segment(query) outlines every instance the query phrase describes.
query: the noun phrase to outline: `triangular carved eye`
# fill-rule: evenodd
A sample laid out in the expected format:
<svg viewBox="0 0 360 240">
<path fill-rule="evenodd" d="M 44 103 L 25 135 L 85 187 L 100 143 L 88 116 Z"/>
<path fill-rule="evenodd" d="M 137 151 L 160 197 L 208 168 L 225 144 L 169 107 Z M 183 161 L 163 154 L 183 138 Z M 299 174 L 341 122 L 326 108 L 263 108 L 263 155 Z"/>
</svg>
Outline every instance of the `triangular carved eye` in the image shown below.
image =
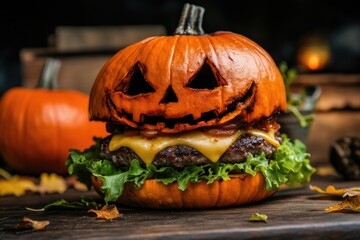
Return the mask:
<svg viewBox="0 0 360 240">
<path fill-rule="evenodd" d="M 171 84 L 167 89 L 162 100 L 161 99 L 160 104 L 163 104 L 173 102 L 178 102 L 178 99 L 174 91 L 171 86 Z"/>
<path fill-rule="evenodd" d="M 201 68 L 185 86 L 186 87 L 196 89 L 206 89 L 211 90 L 225 84 L 220 82 L 213 72 L 209 62 L 206 60 Z"/>
<path fill-rule="evenodd" d="M 135 96 L 140 94 L 144 94 L 152 92 L 155 92 L 155 90 L 146 80 L 143 75 L 141 70 L 140 69 L 140 65 L 138 62 L 130 71 L 124 80 L 128 78 L 128 81 L 121 81 L 121 82 L 115 89 L 116 91 L 120 91 L 130 96 Z"/>
</svg>

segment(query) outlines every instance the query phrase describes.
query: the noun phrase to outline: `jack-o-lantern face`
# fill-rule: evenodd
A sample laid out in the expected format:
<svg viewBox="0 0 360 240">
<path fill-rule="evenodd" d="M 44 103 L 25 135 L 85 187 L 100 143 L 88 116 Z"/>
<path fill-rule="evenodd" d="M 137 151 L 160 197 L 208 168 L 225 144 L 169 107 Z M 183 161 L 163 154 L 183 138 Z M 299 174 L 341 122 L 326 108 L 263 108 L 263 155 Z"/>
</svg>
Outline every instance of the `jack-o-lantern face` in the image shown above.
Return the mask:
<svg viewBox="0 0 360 240">
<path fill-rule="evenodd" d="M 208 126 L 213 126 L 225 123 L 235 118 L 240 118 L 246 122 L 257 120 L 263 117 L 268 117 L 278 110 L 286 110 L 286 100 L 283 80 L 276 65 L 266 51 L 249 39 L 241 35 L 229 32 L 217 32 L 211 35 L 182 35 L 151 37 L 121 50 L 110 59 L 101 70 L 95 82 L 91 93 L 90 108 L 90 115 L 92 119 L 108 120 L 127 125 L 131 127 L 171 133 Z"/>
</svg>

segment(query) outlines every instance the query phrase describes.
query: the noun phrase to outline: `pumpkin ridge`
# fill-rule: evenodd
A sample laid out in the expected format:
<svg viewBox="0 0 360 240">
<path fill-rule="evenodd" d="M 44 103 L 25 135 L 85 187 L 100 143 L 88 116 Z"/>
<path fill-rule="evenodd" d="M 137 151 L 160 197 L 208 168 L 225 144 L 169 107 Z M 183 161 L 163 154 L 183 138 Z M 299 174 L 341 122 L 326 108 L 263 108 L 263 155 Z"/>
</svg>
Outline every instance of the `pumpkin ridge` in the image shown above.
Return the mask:
<svg viewBox="0 0 360 240">
<path fill-rule="evenodd" d="M 249 203 L 254 201 L 256 197 L 259 193 L 259 191 L 264 191 L 262 184 L 263 183 L 259 180 L 264 178 L 260 177 L 260 173 L 257 173 L 257 174 L 253 176 L 251 175 L 246 176 L 246 180 L 244 180 L 244 185 L 246 189 L 246 191 L 244 191 L 243 197 L 245 197 L 246 198 L 242 200 L 246 203 Z"/>
<path fill-rule="evenodd" d="M 223 180 L 218 180 L 217 182 L 216 180 L 217 186 L 217 196 L 216 200 L 214 204 L 214 206 L 220 206 L 221 204 L 220 199 L 221 201 L 222 192 L 223 188 L 221 186 Z M 212 184 L 214 184 L 213 182 Z"/>
<path fill-rule="evenodd" d="M 219 119 L 221 119 L 231 112 L 235 112 L 237 108 L 236 107 L 237 103 L 234 102 L 236 101 L 227 102 L 223 99 L 225 99 L 223 94 L 226 89 L 222 88 L 221 94 L 221 98 L 222 104 L 227 106 L 227 107 L 226 111 L 225 111 L 218 116 Z M 217 45 L 221 45 L 224 47 L 220 48 L 227 54 L 220 54 L 222 55 L 226 55 L 229 59 L 233 60 L 228 52 L 228 48 L 224 43 L 223 41 L 219 41 L 219 38 L 207 38 L 210 43 L 209 45 L 212 46 L 216 43 L 212 42 L 216 40 L 218 41 Z M 231 42 L 234 42 L 234 37 L 235 35 L 231 32 L 223 32 L 225 33 L 221 36 Z M 242 94 L 242 97 L 236 97 L 240 99 L 241 99 L 245 96 L 249 93 L 249 89 L 254 85 L 254 81 L 249 84 L 249 88 Z M 236 43 L 240 46 L 246 48 L 243 43 L 243 39 L 239 39 L 241 40 Z M 228 110 L 231 104 L 234 104 L 235 106 L 234 110 L 230 112 Z M 218 57 L 219 55 L 215 50 L 214 52 Z M 238 111 L 238 115 L 242 115 L 243 114 Z M 256 96 L 256 91 L 252 94 Z M 221 73 L 219 68 L 219 70 L 218 69 L 220 75 Z M 222 67 L 222 64 L 218 65 Z M 237 102 L 241 102 L 241 100 L 240 101 Z"/>
<path fill-rule="evenodd" d="M 175 35 L 175 40 L 173 44 L 172 45 L 171 52 L 169 60 L 169 67 L 168 65 L 169 72 L 170 82 L 169 80 L 171 87 L 173 84 L 173 79 L 171 70 L 172 70 L 173 58 L 174 58 L 175 50 L 177 46 L 177 44 L 180 38 L 180 35 Z M 165 108 L 164 111 L 166 111 Z M 176 95 L 176 92 L 175 93 Z"/>
<path fill-rule="evenodd" d="M 247 197 L 247 202 L 253 202 L 258 197 L 259 193 L 263 188 L 262 182 L 260 181 L 260 177 L 256 175 L 254 176 L 248 176 L 254 179 L 251 181 L 256 181 L 252 184 L 257 187 L 256 188 L 255 190 L 253 186 L 252 185 L 250 190 L 251 192 L 251 194 L 246 195 Z"/>
<path fill-rule="evenodd" d="M 143 44 L 143 45 L 139 51 L 139 56 L 144 50 L 144 48 L 149 48 L 149 46 L 151 46 L 150 50 L 148 50 L 149 53 L 153 51 L 154 49 L 159 47 L 159 43 L 163 42 L 161 41 L 167 41 L 165 40 L 169 38 L 168 36 L 159 36 L 159 37 L 151 39 L 151 40 Z M 146 62 L 147 62 L 149 55 L 148 53 L 143 61 Z M 152 46 L 150 45 L 153 44 Z"/>
<path fill-rule="evenodd" d="M 12 151 L 12 149 L 18 141 L 16 138 L 22 134 L 23 134 L 23 122 L 19 121 L 16 123 L 19 127 L 15 130 L 15 134 L 5 130 L 10 128 L 11 124 L 13 124 L 13 116 L 15 113 L 15 111 L 8 113 L 5 112 L 5 106 L 9 106 L 13 110 L 16 105 L 13 99 L 17 99 L 21 102 L 17 105 L 21 117 L 18 118 L 24 119 L 23 112 L 21 109 L 24 105 L 22 101 L 29 97 L 26 91 L 25 91 L 17 87 L 10 92 L 6 92 L 2 97 L 0 103 L 1 106 L 0 111 L 2 117 L 1 119 L 2 125 L 0 129 L 2 139 L 6 139 L 6 141 L 1 141 L 1 145 L 5 148 L 3 153 L 5 159 L 10 159 L 9 165 L 12 167 L 16 167 L 19 166 L 19 159 L 21 159 L 25 153 L 25 150 L 21 152 L 17 151 Z M 18 95 L 21 96 L 23 97 L 18 97 Z M 20 157 L 17 155 L 21 154 Z"/>
<path fill-rule="evenodd" d="M 258 67 L 258 75 L 256 79 L 262 79 L 261 73 L 266 72 L 266 75 L 270 78 L 265 82 L 270 88 L 274 85 L 269 83 L 276 80 L 276 74 L 272 73 L 271 70 L 279 71 L 272 58 L 261 46 L 252 40 L 243 35 L 237 34 L 234 35 L 230 32 L 223 32 L 222 37 L 233 40 L 234 36 L 243 46 L 245 41 L 249 45 L 256 49 L 256 51 L 252 51 L 253 54 L 257 54 L 255 55 L 258 56 L 253 58 L 256 63 Z M 273 107 L 273 109 L 280 109 L 285 110 L 284 103 L 286 106 L 286 101 L 279 101 L 277 96 L 275 100 L 279 102 L 279 107 Z M 272 106 L 274 101 L 272 98 L 271 101 L 268 97 L 274 97 L 270 94 L 264 95 L 262 97 L 266 96 L 268 100 L 267 103 L 268 106 Z M 277 91 L 279 93 L 285 93 L 285 89 L 283 86 L 284 90 L 278 88 Z M 282 86 L 276 83 L 276 87 L 280 87 Z M 258 86 L 258 80 L 254 81 Z M 262 83 L 262 81 L 261 84 L 266 85 Z"/>
<path fill-rule="evenodd" d="M 33 99 L 35 100 L 32 99 L 33 95 L 32 92 L 27 92 L 26 95 L 24 94 L 26 97 L 25 99 L 24 96 L 21 97 L 22 101 L 23 102 L 19 105 L 23 106 L 24 110 L 20 109 L 17 111 L 20 112 L 22 115 L 21 119 L 19 122 L 21 123 L 20 130 L 20 136 L 30 136 L 33 134 L 28 134 L 29 128 L 27 128 L 25 122 L 27 118 L 28 120 L 30 115 L 30 118 L 33 113 L 30 113 L 30 109 L 32 105 L 33 101 L 37 101 L 37 98 Z M 24 153 L 23 157 L 27 157 L 30 156 L 28 152 L 27 147 L 24 151 L 25 155 Z M 46 91 L 42 89 L 34 89 L 35 93 L 37 91 L 39 91 L 39 94 L 43 94 L 41 92 Z M 31 127 L 31 131 L 33 131 L 35 127 Z M 26 169 L 21 169 L 21 171 L 24 171 Z M 31 142 L 32 145 L 33 143 L 33 141 L 29 141 Z M 30 140 L 28 139 L 27 139 L 28 141 Z"/>
<path fill-rule="evenodd" d="M 58 156 L 61 156 L 60 151 L 61 151 L 60 146 L 62 143 L 59 142 L 59 140 L 62 130 L 59 121 L 56 121 L 56 125 L 55 123 L 54 129 L 56 133 L 55 142 L 53 143 L 54 147 L 54 149 L 58 167 L 61 165 L 61 158 Z M 57 104 L 57 100 L 54 99 L 48 100 L 52 101 L 52 105 L 56 107 L 52 107 L 53 115 L 56 119 L 61 119 L 60 112 L 56 110 Z M 67 101 L 72 98 L 71 97 L 67 98 L 60 99 L 62 100 L 60 101 L 64 101 L 66 106 L 67 104 L 68 106 Z M 59 97 L 62 98 L 62 96 Z"/>
<path fill-rule="evenodd" d="M 169 44 L 169 40 L 173 38 L 171 35 L 171 37 L 167 36 L 163 36 L 156 39 L 153 39 L 155 40 L 148 43 L 148 44 L 152 43 L 153 45 L 150 50 L 147 51 L 150 53 L 154 51 L 154 48 L 156 51 L 158 47 L 159 49 L 159 45 L 162 47 L 164 47 L 164 45 Z M 177 41 L 179 36 L 175 36 L 174 41 L 172 48 L 169 61 L 168 64 L 170 65 L 166 67 L 170 68 L 169 69 L 169 83 L 171 86 L 171 64 L 171 60 L 173 56 Z M 159 107 L 161 112 L 164 113 L 166 110 L 166 104 L 158 104 L 158 108 Z M 149 57 L 150 57 L 150 54 L 148 54 L 144 60 L 144 62 L 147 62 Z M 157 91 L 159 90 L 159 87 L 157 86 L 153 86 L 156 92 Z M 143 113 L 140 113 L 139 119 L 141 119 Z M 145 47 L 149 47 L 148 45 Z M 150 80 L 149 80 L 150 82 L 152 81 Z"/>
<path fill-rule="evenodd" d="M 250 198 L 255 194 L 254 192 L 253 185 L 259 184 L 257 180 L 258 179 L 258 175 L 260 173 L 257 173 L 257 175 L 253 176 L 251 175 L 247 175 L 243 178 L 239 178 L 240 189 L 240 193 L 238 196 L 238 203 L 246 204 L 250 202 Z M 255 190 L 258 191 L 258 189 Z"/>
<path fill-rule="evenodd" d="M 219 56 L 224 54 L 219 54 L 214 48 L 215 42 L 216 40 L 218 44 L 222 44 L 223 43 L 216 38 L 214 38 L 207 36 L 204 38 L 210 43 L 208 44 L 211 49 L 211 51 L 215 56 L 216 54 L 216 59 L 215 57 L 216 62 L 213 62 L 214 66 L 217 68 L 218 74 L 222 74 L 221 73 L 219 69 L 221 68 L 221 65 L 218 60 L 219 60 L 220 57 Z M 222 50 L 223 51 L 225 51 L 227 53 L 227 47 L 223 47 Z M 229 54 L 225 54 L 227 55 Z"/>
<path fill-rule="evenodd" d="M 251 40 L 245 36 L 242 36 L 248 39 L 247 43 L 258 50 L 259 51 L 256 51 L 257 54 L 261 53 L 261 57 L 260 55 L 258 55 L 259 59 L 261 59 L 263 62 L 263 57 L 265 57 L 269 63 L 273 61 L 272 57 L 257 43 Z M 271 76 L 270 73 L 269 75 Z"/>
<path fill-rule="evenodd" d="M 121 51 L 117 54 L 114 57 L 115 60 L 113 64 L 111 60 L 111 58 L 108 62 L 109 66 L 111 64 L 118 65 L 120 61 L 120 64 L 121 66 L 117 71 L 117 72 L 113 81 L 114 83 L 117 79 L 121 79 L 125 77 L 126 75 L 122 77 L 119 77 L 119 73 L 123 71 L 121 70 L 125 67 L 124 66 L 121 62 L 127 62 L 130 57 L 136 52 L 139 52 L 141 48 L 136 48 L 136 45 L 145 45 L 142 43 L 137 43 L 129 47 L 132 48 L 134 48 L 133 51 L 125 51 L 130 53 L 127 54 L 129 55 L 124 56 L 120 56 L 123 55 L 122 51 Z M 107 71 L 108 68 L 105 64 L 104 69 L 106 69 Z M 102 74 L 101 70 L 99 73 L 99 76 L 103 75 Z"/>
<path fill-rule="evenodd" d="M 136 51 L 138 57 L 142 51 L 147 45 L 148 41 L 144 43 L 142 42 L 137 44 L 141 45 L 140 49 L 135 47 L 136 44 L 133 45 L 134 51 L 129 52 L 129 54 L 125 57 L 124 61 L 122 58 L 118 58 L 116 62 L 116 65 L 118 65 L 120 61 L 123 62 L 128 62 L 128 59 L 133 56 Z M 113 84 L 112 86 L 114 90 L 118 85 L 116 80 L 125 78 L 127 76 L 128 72 L 121 77 L 119 75 L 122 71 L 124 67 L 124 65 L 120 63 L 121 67 L 122 68 L 119 68 L 115 78 L 113 80 Z M 131 68 L 136 64 L 136 60 L 134 64 Z M 156 40 L 157 39 L 153 39 L 149 41 Z"/>
<path fill-rule="evenodd" d="M 258 55 L 258 59 L 261 63 L 261 66 L 266 66 L 266 63 L 264 63 L 264 58 L 266 58 L 268 63 L 270 64 L 274 62 L 273 61 L 269 54 L 268 54 L 264 51 L 259 52 L 257 51 L 256 50 L 257 57 Z M 274 74 L 270 73 L 271 69 L 267 67 L 262 67 L 258 69 L 260 69 L 263 71 L 265 71 L 269 77 L 268 81 L 267 82 L 269 89 L 271 89 L 272 85 L 270 82 L 271 81 L 272 83 L 273 79 L 272 78 L 276 75 Z M 266 104 L 271 105 L 273 101 L 273 95 L 269 94 L 265 96 L 267 97 L 266 98 L 268 103 Z M 277 89 L 278 91 L 278 93 L 285 93 L 285 88 L 283 91 L 279 89 Z M 255 45 L 259 48 L 259 46 L 255 43 L 253 42 L 249 43 Z M 275 69 L 277 69 L 275 65 Z M 259 73 L 260 75 L 260 70 Z M 285 103 L 286 105 L 286 100 Z M 262 97 L 264 97 L 263 95 Z"/>
<path fill-rule="evenodd" d="M 224 86 L 228 85 L 227 81 L 221 76 L 221 72 L 219 70 L 219 66 L 218 57 L 219 55 L 214 48 L 213 45 L 212 39 L 208 36 L 204 36 L 200 39 L 204 39 L 207 40 L 209 44 L 208 44 L 210 51 L 211 49 L 212 54 L 216 56 L 215 58 L 210 59 L 208 55 L 208 51 L 203 47 L 202 41 L 199 40 L 200 43 L 206 54 L 205 62 L 207 59 L 216 69 L 216 73 L 213 73 L 219 76 L 216 76 L 222 79 L 217 79 L 218 83 L 219 81 L 219 86 L 221 90 L 220 93 L 221 105 L 223 106 L 225 101 L 224 100 L 224 90 L 225 90 Z M 219 112 L 226 111 L 226 107 L 225 109 L 217 109 L 218 115 L 220 115 Z M 221 119 L 221 117 L 217 116 L 218 119 Z M 221 83 L 224 82 L 225 82 L 225 84 Z"/>
<path fill-rule="evenodd" d="M 209 43 L 208 45 L 211 50 L 212 53 L 217 56 L 215 59 L 217 61 L 214 61 L 214 59 L 211 61 L 209 60 L 214 67 L 215 65 L 215 67 L 217 71 L 216 73 L 220 79 L 219 81 L 220 81 L 219 85 L 222 87 L 221 90 L 221 104 L 223 105 L 225 101 L 224 100 L 224 93 L 223 93 L 225 89 L 223 86 L 227 86 L 228 84 L 229 83 L 225 80 L 220 71 L 219 68 L 220 65 L 218 61 L 219 57 L 218 58 L 219 54 L 216 51 L 214 47 L 214 44 L 215 38 L 212 38 L 208 36 L 204 36 L 204 37 Z M 207 55 L 207 59 L 209 59 L 208 57 Z M 225 47 L 224 49 L 226 49 Z"/>
<path fill-rule="evenodd" d="M 264 183 L 265 180 L 264 179 L 262 183 L 259 178 L 258 181 L 259 182 L 258 185 L 257 189 L 259 189 L 256 192 L 256 194 L 253 194 L 250 200 L 251 201 L 257 201 L 257 200 L 262 198 L 266 195 L 265 191 L 264 193 L 259 191 L 261 191 L 261 189 L 265 188 Z"/>
<path fill-rule="evenodd" d="M 247 175 L 243 178 L 239 178 L 238 182 L 239 186 L 238 193 L 237 204 L 241 203 L 243 201 L 244 193 L 244 188 L 243 186 L 245 181 L 246 183 L 246 178 L 248 177 Z"/>
</svg>

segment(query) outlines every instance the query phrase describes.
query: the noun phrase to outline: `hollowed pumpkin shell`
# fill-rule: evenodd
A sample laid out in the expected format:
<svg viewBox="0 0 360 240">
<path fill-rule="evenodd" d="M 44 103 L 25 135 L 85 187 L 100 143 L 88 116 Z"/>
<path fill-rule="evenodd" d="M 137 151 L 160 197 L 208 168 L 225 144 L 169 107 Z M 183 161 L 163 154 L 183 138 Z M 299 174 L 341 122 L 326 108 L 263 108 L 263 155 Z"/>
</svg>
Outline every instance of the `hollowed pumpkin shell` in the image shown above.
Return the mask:
<svg viewBox="0 0 360 240">
<path fill-rule="evenodd" d="M 269 197 L 274 194 L 277 190 L 269 191 L 265 190 L 265 182 L 262 173 L 258 173 L 254 176 L 245 173 L 240 177 L 234 177 L 227 181 L 216 181 L 211 184 L 205 182 L 193 183 L 188 183 L 187 188 L 184 192 L 180 190 L 177 183 L 172 183 L 167 185 L 152 179 L 148 180 L 138 189 L 134 187 L 131 183 L 126 184 L 123 193 L 117 200 L 117 204 L 133 207 L 137 207 L 159 209 L 196 209 L 215 208 L 237 206 L 260 201 Z M 103 196 L 101 189 L 102 183 L 101 179 L 93 176 L 92 182 L 96 191 Z"/>
<path fill-rule="evenodd" d="M 245 122 L 255 121 L 263 117 L 268 117 L 277 111 L 284 111 L 286 107 L 286 99 L 283 79 L 275 63 L 266 51 L 253 41 L 241 35 L 230 32 L 217 32 L 210 35 L 180 35 L 151 37 L 122 49 L 107 62 L 99 73 L 91 91 L 90 110 L 91 119 L 118 122 L 136 128 L 172 133 L 208 126 L 216 126 L 237 118 Z"/>
</svg>

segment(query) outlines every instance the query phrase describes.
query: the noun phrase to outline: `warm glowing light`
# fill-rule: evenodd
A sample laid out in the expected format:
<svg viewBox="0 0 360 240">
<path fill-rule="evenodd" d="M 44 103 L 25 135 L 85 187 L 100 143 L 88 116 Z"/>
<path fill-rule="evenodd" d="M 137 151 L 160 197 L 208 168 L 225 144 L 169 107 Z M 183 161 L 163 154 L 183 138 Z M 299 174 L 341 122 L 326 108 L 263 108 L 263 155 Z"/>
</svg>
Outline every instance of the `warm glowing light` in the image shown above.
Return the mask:
<svg viewBox="0 0 360 240">
<path fill-rule="evenodd" d="M 315 70 L 319 69 L 320 65 L 320 63 L 319 56 L 315 55 L 314 55 L 310 57 L 308 61 L 307 66 L 310 68 L 308 69 Z"/>
<path fill-rule="evenodd" d="M 314 71 L 319 70 L 325 67 L 328 63 L 330 59 L 330 49 L 328 44 L 326 40 L 318 36 L 314 36 L 306 38 L 305 37 L 301 43 L 298 53 L 298 62 L 300 66 L 309 70 Z"/>
</svg>

